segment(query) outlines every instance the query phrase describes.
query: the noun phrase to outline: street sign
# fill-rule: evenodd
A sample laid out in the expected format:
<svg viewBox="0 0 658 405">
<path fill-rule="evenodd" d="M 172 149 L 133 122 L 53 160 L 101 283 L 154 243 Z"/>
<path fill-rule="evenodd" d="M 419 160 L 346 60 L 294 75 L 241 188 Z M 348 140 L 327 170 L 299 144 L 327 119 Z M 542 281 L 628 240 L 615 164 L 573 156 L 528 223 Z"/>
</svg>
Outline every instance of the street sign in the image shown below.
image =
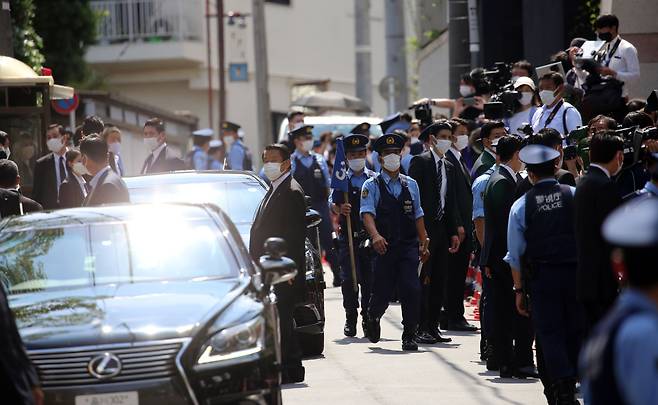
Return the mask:
<svg viewBox="0 0 658 405">
<path fill-rule="evenodd" d="M 230 81 L 248 81 L 248 67 L 246 63 L 229 63 L 229 75 Z"/>
<path fill-rule="evenodd" d="M 77 93 L 75 93 L 72 99 L 64 99 L 52 100 L 51 103 L 52 108 L 58 113 L 62 115 L 68 115 L 72 112 L 76 110 L 79 105 L 79 98 Z"/>
<path fill-rule="evenodd" d="M 380 82 L 378 87 L 381 97 L 388 99 L 397 97 L 400 93 L 402 89 L 401 82 L 397 77 L 391 76 L 385 76 Z"/>
</svg>

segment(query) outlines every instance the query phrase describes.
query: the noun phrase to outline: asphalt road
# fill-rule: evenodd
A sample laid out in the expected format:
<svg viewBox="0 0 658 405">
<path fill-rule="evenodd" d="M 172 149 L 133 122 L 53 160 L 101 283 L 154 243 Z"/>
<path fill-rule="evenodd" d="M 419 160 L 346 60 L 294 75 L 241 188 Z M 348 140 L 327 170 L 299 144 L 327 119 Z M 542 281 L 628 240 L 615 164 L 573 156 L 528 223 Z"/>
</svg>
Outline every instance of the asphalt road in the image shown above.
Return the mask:
<svg viewBox="0 0 658 405">
<path fill-rule="evenodd" d="M 509 404 L 522 405 L 546 403 L 542 393 L 543 388 L 539 380 L 500 379 L 496 372 L 488 372 L 479 358 L 479 333 L 445 333 L 454 340 L 450 344 L 422 345 L 417 352 L 402 352 L 400 339 L 402 331 L 400 305 L 391 305 L 382 321 L 382 340 L 374 345 L 364 338 L 359 324 L 357 338 L 347 338 L 342 333 L 344 318 L 340 288 L 328 288 L 326 292 L 325 356 L 303 361 L 306 368 L 306 379 L 304 383 L 284 386 L 283 398 L 285 404 L 460 404 Z M 327 278 L 331 278 L 331 272 L 326 272 Z M 326 285 L 332 285 L 329 279 Z M 471 314 L 472 308 L 466 310 Z"/>
</svg>

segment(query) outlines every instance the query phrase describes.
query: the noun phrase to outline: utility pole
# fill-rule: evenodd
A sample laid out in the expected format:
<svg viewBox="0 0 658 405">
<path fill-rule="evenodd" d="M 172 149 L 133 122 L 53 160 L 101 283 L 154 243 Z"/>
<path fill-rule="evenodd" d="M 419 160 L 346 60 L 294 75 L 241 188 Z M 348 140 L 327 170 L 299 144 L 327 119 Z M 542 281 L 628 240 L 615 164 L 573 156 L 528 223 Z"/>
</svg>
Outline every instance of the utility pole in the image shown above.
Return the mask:
<svg viewBox="0 0 658 405">
<path fill-rule="evenodd" d="M 385 0 L 385 12 L 386 32 L 385 36 L 386 40 L 386 70 L 387 76 L 391 76 L 397 78 L 401 85 L 400 92 L 395 97 L 395 102 L 394 107 L 395 111 L 407 110 L 408 104 L 406 63 L 405 40 L 403 0 Z"/>
<path fill-rule="evenodd" d="M 459 84 L 461 75 L 470 71 L 471 65 L 469 47 L 469 25 L 468 4 L 468 0 L 449 0 L 448 4 L 449 26 L 449 83 L 450 95 L 453 99 L 459 97 Z"/>
<path fill-rule="evenodd" d="M 10 8 L 10 2 L 7 0 L 0 0 L 0 55 L 6 56 L 13 57 L 12 28 Z"/>
<path fill-rule="evenodd" d="M 468 15 L 469 37 L 469 49 L 471 56 L 471 64 L 470 68 L 474 69 L 480 65 L 479 58 L 480 49 L 479 32 L 479 23 L 477 5 L 477 0 L 468 0 Z"/>
<path fill-rule="evenodd" d="M 219 98 L 218 102 L 219 106 L 219 117 L 218 128 L 221 128 L 222 123 L 226 120 L 226 93 L 225 74 L 224 70 L 226 65 L 225 63 L 224 16 L 224 0 L 216 0 L 217 30 L 218 54 L 218 74 L 219 94 Z"/>
<path fill-rule="evenodd" d="M 266 145 L 270 143 L 274 140 L 274 136 L 271 121 L 270 99 L 268 78 L 269 72 L 268 67 L 267 46 L 266 42 L 265 11 L 264 0 L 252 0 L 252 10 L 254 42 L 254 66 L 256 90 L 257 122 L 258 122 L 257 147 L 258 152 L 262 151 Z"/>
<path fill-rule="evenodd" d="M 212 128 L 214 123 L 213 116 L 213 99 L 212 76 L 211 42 L 210 25 L 210 18 L 212 17 L 210 13 L 210 0 L 206 0 L 205 8 L 206 20 L 206 33 L 207 47 L 206 52 L 207 74 L 208 87 L 207 91 L 208 95 L 208 113 L 209 127 Z"/>
<path fill-rule="evenodd" d="M 372 89 L 371 66 L 371 52 L 370 29 L 370 0 L 354 0 L 355 12 L 355 51 L 356 73 L 355 78 L 356 96 L 372 108 Z"/>
</svg>

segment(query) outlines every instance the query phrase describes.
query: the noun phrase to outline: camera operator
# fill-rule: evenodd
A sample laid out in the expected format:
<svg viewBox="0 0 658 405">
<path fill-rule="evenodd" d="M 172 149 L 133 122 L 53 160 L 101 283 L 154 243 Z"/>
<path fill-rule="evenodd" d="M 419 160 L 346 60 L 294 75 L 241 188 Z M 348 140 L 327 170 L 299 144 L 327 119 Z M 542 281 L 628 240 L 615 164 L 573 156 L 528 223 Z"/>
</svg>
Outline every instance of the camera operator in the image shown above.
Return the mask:
<svg viewBox="0 0 658 405">
<path fill-rule="evenodd" d="M 640 70 L 638 57 L 636 48 L 629 42 L 621 38 L 618 33 L 619 21 L 615 15 L 608 14 L 599 16 L 594 25 L 598 36 L 600 40 L 606 41 L 603 50 L 602 66 L 598 68 L 598 72 L 603 76 L 611 76 L 626 84 L 623 88 L 622 96 L 628 98 L 628 84 L 640 78 Z"/>
<path fill-rule="evenodd" d="M 564 78 L 559 72 L 551 72 L 546 74 L 540 79 L 539 86 L 539 95 L 543 104 L 534 114 L 532 122 L 533 132 L 537 133 L 544 128 L 554 128 L 561 134 L 565 136 L 575 129 L 582 125 L 582 121 L 581 116 L 577 109 L 563 99 L 564 85 Z"/>
<path fill-rule="evenodd" d="M 618 126 L 617 121 L 613 118 L 600 114 L 591 119 L 588 123 L 588 138 L 590 138 L 594 135 L 600 132 L 604 132 L 608 130 L 615 130 Z"/>
<path fill-rule="evenodd" d="M 625 197 L 641 189 L 650 178 L 646 165 L 645 152 L 654 152 L 658 150 L 658 141 L 654 139 L 642 139 L 642 149 L 640 154 L 625 153 L 624 158 L 624 166 L 614 180 L 618 187 L 622 196 Z M 624 119 L 622 126 L 624 128 L 636 128 L 640 130 L 647 128 L 653 127 L 653 122 L 650 116 L 642 112 L 630 112 Z"/>
<path fill-rule="evenodd" d="M 536 85 L 530 77 L 519 77 L 514 83 L 514 90 L 520 93 L 521 97 L 514 104 L 514 114 L 509 118 L 504 119 L 505 124 L 511 134 L 524 135 L 520 129 L 524 124 L 532 123 L 532 119 L 539 105 L 536 94 Z"/>
<path fill-rule="evenodd" d="M 467 74 L 462 75 L 459 90 L 461 97 L 457 99 L 444 99 L 440 98 L 434 99 L 424 98 L 414 102 L 414 106 L 421 104 L 428 103 L 433 106 L 452 110 L 452 116 L 474 121 L 483 113 L 484 105 L 490 98 L 490 89 L 483 75 L 485 69 L 477 68 Z"/>
</svg>

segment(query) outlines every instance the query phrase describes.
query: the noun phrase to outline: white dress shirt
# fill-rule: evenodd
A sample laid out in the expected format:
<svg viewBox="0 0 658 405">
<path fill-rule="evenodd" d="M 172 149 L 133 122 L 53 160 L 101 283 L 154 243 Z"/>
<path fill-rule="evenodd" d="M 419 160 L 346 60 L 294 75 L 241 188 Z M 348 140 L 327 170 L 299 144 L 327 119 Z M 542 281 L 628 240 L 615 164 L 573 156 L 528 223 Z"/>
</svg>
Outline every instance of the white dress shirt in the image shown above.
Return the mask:
<svg viewBox="0 0 658 405">
<path fill-rule="evenodd" d="M 142 173 L 142 174 L 146 174 L 146 173 L 155 162 L 163 151 L 166 146 L 166 142 L 165 142 L 159 146 L 151 152 L 152 158 L 150 164 L 145 167 Z M 148 160 L 148 155 L 147 158 Z"/>
<path fill-rule="evenodd" d="M 565 136 L 582 125 L 582 119 L 578 110 L 569 103 L 565 101 L 561 104 L 560 108 L 548 125 L 546 123 L 554 108 L 559 104 L 559 100 L 553 107 L 548 107 L 544 105 L 537 109 L 532 119 L 532 127 L 535 134 L 545 127 L 556 129 L 561 134 Z M 565 120 L 566 122 L 566 133 L 565 130 Z"/>
<path fill-rule="evenodd" d="M 517 182 L 517 178 L 516 173 L 512 168 L 507 165 L 503 164 L 500 164 L 500 167 L 502 167 L 506 169 L 508 171 L 515 182 L 515 183 Z"/>
<path fill-rule="evenodd" d="M 95 189 L 101 177 L 109 170 L 111 170 L 110 166 L 109 165 L 99 171 L 89 182 L 89 186 L 90 185 L 92 190 Z"/>
<path fill-rule="evenodd" d="M 640 68 L 638 56 L 636 48 L 629 42 L 618 36 L 604 46 L 606 50 L 602 63 L 617 73 L 615 77 L 626 84 L 623 88 L 622 96 L 628 96 L 628 84 L 639 79 L 640 75 Z M 610 54 L 618 40 L 620 41 L 618 46 L 614 53 Z"/>
<path fill-rule="evenodd" d="M 76 178 L 79 184 L 79 186 L 82 192 L 83 197 L 86 198 L 87 194 L 87 190 L 85 187 L 85 183 L 86 183 L 85 179 L 81 176 L 74 172 L 73 173 L 74 177 Z"/>
<path fill-rule="evenodd" d="M 595 167 L 599 169 L 604 172 L 609 179 L 611 177 L 609 171 L 605 168 L 595 163 L 590 163 L 590 167 Z"/>
</svg>

